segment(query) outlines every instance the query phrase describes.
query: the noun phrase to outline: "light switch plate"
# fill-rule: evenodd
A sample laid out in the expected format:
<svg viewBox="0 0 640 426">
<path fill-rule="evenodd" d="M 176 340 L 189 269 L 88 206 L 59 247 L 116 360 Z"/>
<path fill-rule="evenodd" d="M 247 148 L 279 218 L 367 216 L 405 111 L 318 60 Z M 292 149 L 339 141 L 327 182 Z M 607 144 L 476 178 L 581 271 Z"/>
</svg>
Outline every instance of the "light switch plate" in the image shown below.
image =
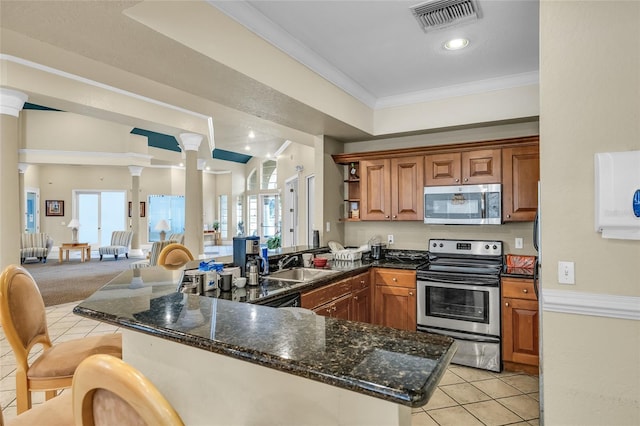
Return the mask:
<svg viewBox="0 0 640 426">
<path fill-rule="evenodd" d="M 522 249 L 523 247 L 523 238 L 518 238 L 520 237 L 516 238 L 515 239 L 515 248 L 518 249 Z"/>
<path fill-rule="evenodd" d="M 562 261 L 558 261 L 558 284 L 575 284 L 575 277 L 574 262 Z"/>
</svg>

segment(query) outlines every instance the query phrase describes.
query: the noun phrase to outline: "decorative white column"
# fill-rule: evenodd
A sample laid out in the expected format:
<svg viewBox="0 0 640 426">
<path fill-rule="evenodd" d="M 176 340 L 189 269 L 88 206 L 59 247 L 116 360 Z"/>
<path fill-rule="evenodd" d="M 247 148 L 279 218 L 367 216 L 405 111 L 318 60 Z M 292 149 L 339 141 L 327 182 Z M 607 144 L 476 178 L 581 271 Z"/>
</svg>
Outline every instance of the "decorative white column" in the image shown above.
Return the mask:
<svg viewBox="0 0 640 426">
<path fill-rule="evenodd" d="M 6 88 L 0 88 L 0 201 L 0 259 L 0 270 L 11 264 L 18 264 L 20 260 L 19 250 L 20 244 L 20 236 L 23 231 L 21 216 L 23 209 L 20 200 L 18 162 L 19 158 L 18 121 L 19 114 L 28 98 L 27 94 Z"/>
<path fill-rule="evenodd" d="M 140 199 L 140 178 L 143 168 L 140 166 L 129 166 L 129 170 L 132 177 L 131 201 L 132 205 L 131 212 L 131 230 L 133 231 L 133 235 L 131 244 L 130 257 L 135 258 L 143 258 L 144 254 L 140 246 Z"/>
<path fill-rule="evenodd" d="M 24 175 L 28 169 L 29 165 L 25 163 L 18 163 L 19 179 L 19 202 L 21 217 L 21 232 L 25 232 L 27 225 L 27 215 L 25 197 L 25 185 L 24 181 L 25 179 Z"/>
<path fill-rule="evenodd" d="M 204 177 L 203 175 L 203 171 L 206 166 L 206 160 L 202 159 L 198 159 L 197 164 L 198 176 L 197 181 L 199 185 L 199 189 L 197 191 L 200 196 L 200 212 L 201 210 L 200 219 L 200 226 L 201 232 L 197 235 L 199 235 L 199 246 L 200 250 L 199 253 L 204 254 L 204 200 L 203 181 Z"/>
<path fill-rule="evenodd" d="M 189 133 L 180 134 L 181 146 L 185 154 L 185 245 L 191 252 L 196 259 L 203 251 L 203 211 L 202 188 L 202 178 L 197 169 L 197 160 L 198 150 L 203 138 L 203 135 Z"/>
</svg>

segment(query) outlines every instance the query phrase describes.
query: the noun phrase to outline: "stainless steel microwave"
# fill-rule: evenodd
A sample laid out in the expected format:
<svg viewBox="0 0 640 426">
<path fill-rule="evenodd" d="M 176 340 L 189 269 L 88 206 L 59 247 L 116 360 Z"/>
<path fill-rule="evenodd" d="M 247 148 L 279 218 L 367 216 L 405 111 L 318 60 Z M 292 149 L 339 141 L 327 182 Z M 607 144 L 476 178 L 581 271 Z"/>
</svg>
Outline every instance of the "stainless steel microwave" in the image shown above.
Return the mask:
<svg viewBox="0 0 640 426">
<path fill-rule="evenodd" d="M 501 196 L 501 184 L 486 184 L 482 185 L 434 186 L 424 188 L 424 224 L 501 224 L 502 205 Z"/>
</svg>

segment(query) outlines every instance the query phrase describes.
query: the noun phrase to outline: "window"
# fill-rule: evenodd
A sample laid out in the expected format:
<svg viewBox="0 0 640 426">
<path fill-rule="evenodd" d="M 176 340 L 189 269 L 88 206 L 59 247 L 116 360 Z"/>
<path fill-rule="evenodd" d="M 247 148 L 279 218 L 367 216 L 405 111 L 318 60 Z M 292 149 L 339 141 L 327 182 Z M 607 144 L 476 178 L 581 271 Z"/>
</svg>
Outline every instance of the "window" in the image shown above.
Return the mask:
<svg viewBox="0 0 640 426">
<path fill-rule="evenodd" d="M 275 160 L 267 160 L 262 163 L 262 172 L 261 189 L 277 189 L 277 164 Z"/>
<path fill-rule="evenodd" d="M 221 238 L 226 239 L 228 234 L 228 214 L 227 199 L 227 195 L 219 195 L 219 212 L 218 216 L 220 219 L 220 226 L 219 230 L 221 234 Z"/>
<path fill-rule="evenodd" d="M 247 181 L 247 190 L 250 191 L 255 191 L 258 189 L 257 170 L 254 169 L 249 175 Z"/>
<path fill-rule="evenodd" d="M 237 199 L 236 209 L 237 225 L 237 236 L 244 236 L 245 234 L 245 225 L 243 217 L 243 196 L 238 196 Z"/>
<path fill-rule="evenodd" d="M 166 231 L 167 236 L 172 233 L 183 233 L 185 225 L 185 200 L 184 196 L 159 195 L 150 195 L 148 205 L 149 229 L 149 242 L 160 241 L 160 231 L 155 230 L 156 224 L 163 219 L 167 221 L 171 227 L 170 231 Z"/>
<path fill-rule="evenodd" d="M 280 231 L 281 225 L 281 219 L 280 221 L 281 212 L 280 197 L 276 194 L 266 194 L 261 196 L 261 203 L 262 207 L 261 216 L 261 237 L 267 239 L 273 237 Z"/>
<path fill-rule="evenodd" d="M 247 197 L 248 211 L 248 219 L 247 236 L 258 236 L 258 204 L 257 206 L 258 199 L 257 195 L 250 195 Z"/>
</svg>

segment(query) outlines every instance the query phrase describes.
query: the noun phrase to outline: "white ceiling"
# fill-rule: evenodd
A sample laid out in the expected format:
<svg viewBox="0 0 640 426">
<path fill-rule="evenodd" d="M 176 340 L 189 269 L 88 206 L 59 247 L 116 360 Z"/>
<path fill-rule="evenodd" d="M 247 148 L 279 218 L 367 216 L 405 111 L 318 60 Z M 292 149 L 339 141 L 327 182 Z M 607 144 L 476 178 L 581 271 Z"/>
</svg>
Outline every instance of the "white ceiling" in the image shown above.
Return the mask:
<svg viewBox="0 0 640 426">
<path fill-rule="evenodd" d="M 398 0 L 373 1 L 207 1 L 373 109 L 533 83 L 538 79 L 538 0 L 478 0 L 481 18 L 477 21 L 428 33 L 423 32 L 408 7 L 418 3 Z M 245 154 L 264 156 L 277 150 L 285 140 L 303 135 L 327 134 L 343 141 L 367 139 L 370 135 L 316 110 L 205 56 L 127 17 L 123 12 L 139 1 L 63 1 L 1 0 L 0 5 L 2 27 L 42 42 L 220 104 L 225 109 L 214 116 L 216 147 Z M 469 48 L 456 52 L 444 51 L 443 42 L 454 36 L 464 36 L 470 40 Z M 132 80 L 131 86 L 120 88 L 135 92 L 136 86 Z M 257 136 L 251 141 L 246 135 L 252 129 Z M 249 144 L 252 151 L 244 151 Z M 29 100 L 38 103 L 37 97 Z"/>
<path fill-rule="evenodd" d="M 477 0 L 480 19 L 424 33 L 409 7 L 425 2 L 400 0 L 392 1 L 208 1 L 251 30 L 373 108 L 415 102 L 421 98 L 428 100 L 436 97 L 451 96 L 460 90 L 475 91 L 509 86 L 515 82 L 538 82 L 538 40 L 539 2 L 535 0 Z M 465 50 L 448 52 L 443 46 L 445 41 L 460 37 L 467 38 L 471 42 Z"/>
</svg>

